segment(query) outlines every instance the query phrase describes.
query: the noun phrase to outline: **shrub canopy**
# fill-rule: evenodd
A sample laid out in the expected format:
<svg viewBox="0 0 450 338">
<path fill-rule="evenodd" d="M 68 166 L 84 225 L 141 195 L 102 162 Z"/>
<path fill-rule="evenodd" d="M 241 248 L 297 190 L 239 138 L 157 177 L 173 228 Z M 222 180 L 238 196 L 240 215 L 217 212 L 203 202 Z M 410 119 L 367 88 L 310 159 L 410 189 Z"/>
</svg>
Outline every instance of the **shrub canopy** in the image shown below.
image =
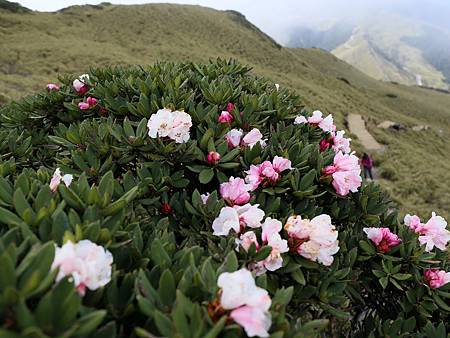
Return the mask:
<svg viewBox="0 0 450 338">
<path fill-rule="evenodd" d="M 83 81 L 87 88 L 77 92 L 73 87 L 74 76 L 61 78 L 62 85 L 3 107 L 0 112 L 0 315 L 2 322 L 0 337 L 245 337 L 245 332 L 220 305 L 221 292 L 216 281 L 220 274 L 250 267 L 267 259 L 273 249 L 267 242 L 244 249 L 236 246 L 237 230 L 225 236 L 214 236 L 212 225 L 228 203 L 219 192 L 220 184 L 228 182 L 230 177 L 244 178 L 251 167 L 278 157 L 289 159 L 292 169 L 281 171 L 277 179 L 250 192 L 250 204 L 264 211 L 264 217 L 279 220 L 284 226 L 291 215 L 299 215 L 304 220 L 324 214 L 329 215 L 338 234 L 339 248 L 330 266 L 300 256 L 289 241 L 290 252 L 282 252 L 282 267 L 255 276 L 256 284 L 270 294 L 271 337 L 294 337 L 313 336 L 322 331 L 335 336 L 390 336 L 445 337 L 450 313 L 448 285 L 432 289 L 423 274 L 429 268 L 448 270 L 448 252 L 438 249 L 429 250 L 418 241 L 416 232 L 398 221 L 395 207 L 377 185 L 364 183 L 356 192 L 342 196 L 337 194 L 325 169 L 333 164 L 336 153 L 322 142 L 331 135 L 311 123 L 293 124 L 298 115 L 308 117 L 297 94 L 250 74 L 250 68 L 232 61 L 216 60 L 206 64 L 182 63 L 160 63 L 147 67 L 92 69 Z M 87 239 L 107 249 L 114 256 L 111 282 L 80 297 L 71 277 L 55 280 L 59 270 L 52 268 L 56 246 Z M 162 108 L 188 113 L 192 122 L 187 142 L 180 143 L 169 137 L 149 137 L 148 120 Z M 255 127 L 261 132 L 266 144 L 230 147 L 225 136 L 233 128 L 248 134 Z M 369 239 L 362 228 L 383 227 L 398 235 L 401 242 L 385 250 Z M 49 184 L 56 168 L 73 177 L 70 186 L 62 183 L 52 191 Z M 233 103 L 231 122 L 222 123 L 217 118 Z M 281 237 L 288 240 L 287 230 L 280 230 Z M 260 236 L 260 229 L 253 229 Z"/>
</svg>

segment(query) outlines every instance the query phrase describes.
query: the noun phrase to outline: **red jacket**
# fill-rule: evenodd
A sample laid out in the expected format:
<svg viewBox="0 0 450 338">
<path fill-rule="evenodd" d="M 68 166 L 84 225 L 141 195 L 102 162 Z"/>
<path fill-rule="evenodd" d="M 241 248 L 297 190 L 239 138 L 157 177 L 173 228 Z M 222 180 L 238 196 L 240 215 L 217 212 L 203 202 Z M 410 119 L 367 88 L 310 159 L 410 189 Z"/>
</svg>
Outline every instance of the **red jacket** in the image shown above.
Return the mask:
<svg viewBox="0 0 450 338">
<path fill-rule="evenodd" d="M 371 157 L 367 157 L 369 158 L 363 158 L 361 162 L 364 167 L 371 169 L 373 166 L 373 161 Z"/>
</svg>

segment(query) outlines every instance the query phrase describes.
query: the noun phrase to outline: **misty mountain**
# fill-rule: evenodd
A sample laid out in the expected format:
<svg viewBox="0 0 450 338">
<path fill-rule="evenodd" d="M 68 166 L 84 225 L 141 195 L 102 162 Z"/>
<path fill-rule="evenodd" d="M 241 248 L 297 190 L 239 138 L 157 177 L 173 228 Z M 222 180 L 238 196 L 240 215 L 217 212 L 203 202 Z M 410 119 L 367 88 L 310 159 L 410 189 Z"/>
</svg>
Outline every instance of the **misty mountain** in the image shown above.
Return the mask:
<svg viewBox="0 0 450 338">
<path fill-rule="evenodd" d="M 426 11 L 420 15 L 417 11 L 400 13 L 399 8 L 395 7 L 390 10 L 352 20 L 348 19 L 341 19 L 326 29 L 308 26 L 301 26 L 291 30 L 288 42 L 288 47 L 316 47 L 325 49 L 369 75 L 380 80 L 396 82 L 411 85 L 417 85 L 443 89 L 448 89 L 450 81 L 450 30 L 445 29 L 444 25 L 433 25 L 429 23 L 431 19 L 426 15 Z"/>
</svg>

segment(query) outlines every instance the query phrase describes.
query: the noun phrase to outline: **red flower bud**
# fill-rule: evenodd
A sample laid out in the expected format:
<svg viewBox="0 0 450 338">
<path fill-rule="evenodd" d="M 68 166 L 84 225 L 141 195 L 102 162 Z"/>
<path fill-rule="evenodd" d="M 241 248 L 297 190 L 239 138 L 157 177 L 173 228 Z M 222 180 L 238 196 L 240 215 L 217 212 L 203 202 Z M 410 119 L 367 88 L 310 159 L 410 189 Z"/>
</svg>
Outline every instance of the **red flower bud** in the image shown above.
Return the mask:
<svg viewBox="0 0 450 338">
<path fill-rule="evenodd" d="M 172 209 L 169 203 L 165 202 L 164 202 L 161 207 L 160 210 L 162 214 L 168 215 L 172 213 Z"/>
<path fill-rule="evenodd" d="M 206 158 L 207 162 L 211 165 L 215 165 L 219 162 L 221 157 L 220 154 L 214 151 L 209 152 L 209 153 Z"/>
</svg>

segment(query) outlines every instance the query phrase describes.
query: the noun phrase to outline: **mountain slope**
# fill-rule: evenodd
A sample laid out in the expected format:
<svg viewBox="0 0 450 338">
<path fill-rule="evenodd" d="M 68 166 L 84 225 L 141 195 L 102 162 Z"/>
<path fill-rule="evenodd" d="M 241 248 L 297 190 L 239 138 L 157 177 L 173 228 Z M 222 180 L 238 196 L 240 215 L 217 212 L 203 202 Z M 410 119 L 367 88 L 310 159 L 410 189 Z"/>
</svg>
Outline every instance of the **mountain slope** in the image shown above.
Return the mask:
<svg viewBox="0 0 450 338">
<path fill-rule="evenodd" d="M 48 81 L 55 81 L 58 73 L 71 73 L 77 75 L 88 71 L 89 65 L 101 66 L 111 64 L 146 64 L 161 60 L 207 60 L 212 57 L 237 58 L 240 62 L 252 65 L 256 74 L 268 77 L 284 86 L 296 89 L 303 97 L 308 109 L 318 109 L 334 114 L 339 126 L 344 128 L 344 115 L 348 113 L 360 114 L 370 119 L 369 128 L 378 141 L 388 145 L 386 152 L 376 156 L 379 171 L 387 178 L 380 181 L 404 207 L 424 214 L 434 210 L 450 216 L 450 194 L 442 183 L 450 181 L 450 145 L 448 141 L 450 126 L 450 95 L 420 88 L 414 88 L 376 81 L 327 52 L 317 49 L 296 49 L 282 48 L 236 12 L 224 12 L 198 6 L 156 5 L 116 6 L 111 5 L 72 7 L 57 13 L 13 13 L 0 9 L 0 102 L 20 97 L 35 90 L 42 90 Z M 394 133 L 376 128 L 375 124 L 384 120 L 393 120 L 409 126 L 420 124 L 431 125 L 430 131 L 420 133 L 409 130 L 403 133 Z M 356 149 L 362 150 L 356 139 Z"/>
</svg>

